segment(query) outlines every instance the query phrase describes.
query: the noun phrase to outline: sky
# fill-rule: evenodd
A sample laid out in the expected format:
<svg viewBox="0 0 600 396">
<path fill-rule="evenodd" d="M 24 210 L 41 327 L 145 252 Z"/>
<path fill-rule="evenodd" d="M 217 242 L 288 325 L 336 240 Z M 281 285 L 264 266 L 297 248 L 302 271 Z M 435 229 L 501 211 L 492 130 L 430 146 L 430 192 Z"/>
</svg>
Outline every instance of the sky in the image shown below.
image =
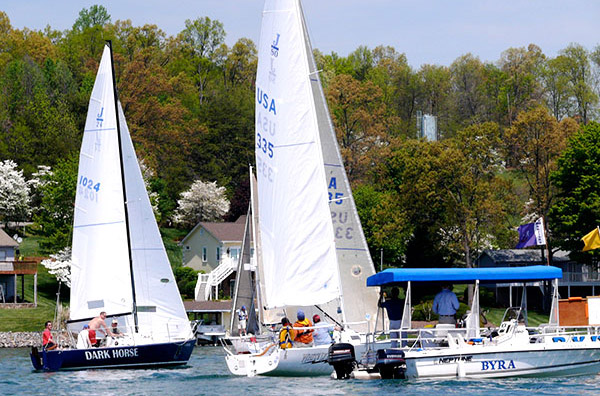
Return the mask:
<svg viewBox="0 0 600 396">
<path fill-rule="evenodd" d="M 449 65 L 460 56 L 470 53 L 486 62 L 497 62 L 504 50 L 513 47 L 526 47 L 531 43 L 538 45 L 547 56 L 554 57 L 571 43 L 579 43 L 590 51 L 600 44 L 600 1 L 594 0 L 348 0 L 303 0 L 303 6 L 313 47 L 326 54 L 334 52 L 344 57 L 362 45 L 372 49 L 379 45 L 391 46 L 401 53 L 405 53 L 410 65 L 417 68 L 424 64 Z M 169 35 L 175 35 L 185 28 L 185 20 L 207 16 L 222 22 L 227 34 L 226 43 L 231 46 L 240 38 L 247 37 L 258 43 L 263 0 L 98 0 L 94 1 L 64 0 L 0 0 L 0 10 L 7 13 L 13 28 L 43 29 L 48 25 L 57 30 L 70 30 L 80 11 L 95 4 L 103 5 L 111 16 L 112 21 L 130 19 L 135 27 L 149 23 L 155 24 Z"/>
</svg>

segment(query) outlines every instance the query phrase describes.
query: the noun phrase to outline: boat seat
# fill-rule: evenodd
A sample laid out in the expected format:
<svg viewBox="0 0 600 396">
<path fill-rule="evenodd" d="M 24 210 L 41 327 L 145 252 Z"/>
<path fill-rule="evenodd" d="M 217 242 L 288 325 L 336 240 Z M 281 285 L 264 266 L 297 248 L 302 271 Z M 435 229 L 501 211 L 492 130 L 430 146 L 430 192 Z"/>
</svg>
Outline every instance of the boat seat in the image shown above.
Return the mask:
<svg viewBox="0 0 600 396">
<path fill-rule="evenodd" d="M 563 337 L 553 337 L 552 340 L 554 342 L 566 342 L 565 338 Z"/>
<path fill-rule="evenodd" d="M 446 337 L 447 333 L 448 334 L 449 330 L 453 330 L 457 327 L 453 324 L 436 324 L 434 333 L 436 338 L 441 338 Z"/>
<path fill-rule="evenodd" d="M 573 336 L 572 339 L 572 341 L 577 342 L 582 342 L 585 338 L 585 336 Z"/>
</svg>

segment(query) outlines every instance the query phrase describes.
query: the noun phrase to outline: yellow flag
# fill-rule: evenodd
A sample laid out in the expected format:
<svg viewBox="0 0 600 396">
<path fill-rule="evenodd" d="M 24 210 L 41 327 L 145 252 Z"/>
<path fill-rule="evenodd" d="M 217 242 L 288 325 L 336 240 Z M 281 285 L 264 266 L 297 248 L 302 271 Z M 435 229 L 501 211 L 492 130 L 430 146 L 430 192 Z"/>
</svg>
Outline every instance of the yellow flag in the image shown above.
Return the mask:
<svg viewBox="0 0 600 396">
<path fill-rule="evenodd" d="M 583 237 L 582 240 L 584 241 L 585 245 L 582 251 L 587 251 L 595 249 L 600 248 L 600 235 L 598 227 Z"/>
</svg>

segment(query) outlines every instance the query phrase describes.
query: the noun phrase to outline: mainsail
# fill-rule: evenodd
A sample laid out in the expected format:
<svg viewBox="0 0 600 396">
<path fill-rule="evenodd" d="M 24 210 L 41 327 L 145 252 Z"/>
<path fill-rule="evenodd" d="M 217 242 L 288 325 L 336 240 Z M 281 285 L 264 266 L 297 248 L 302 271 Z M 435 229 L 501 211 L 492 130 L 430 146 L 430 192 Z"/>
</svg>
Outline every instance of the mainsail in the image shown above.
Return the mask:
<svg viewBox="0 0 600 396">
<path fill-rule="evenodd" d="M 298 1 L 267 0 L 265 6 L 259 47 L 256 89 L 256 155 L 258 186 L 258 195 L 264 281 L 263 303 L 268 307 L 301 306 L 324 304 L 339 297 L 341 293 L 335 247 L 335 238 L 327 196 L 327 185 L 316 112 L 310 80 L 309 58 L 304 41 L 301 13 Z"/>
<path fill-rule="evenodd" d="M 333 319 L 342 319 L 348 323 L 363 322 L 356 329 L 368 330 L 364 323 L 368 318 L 374 324 L 378 295 L 377 290 L 366 288 L 366 278 L 375 273 L 374 267 L 362 229 L 319 78 L 301 6 L 298 0 L 266 1 L 261 34 L 257 79 L 256 128 L 256 153 L 262 238 L 277 247 L 284 246 L 278 239 L 280 234 L 273 233 L 263 221 L 280 222 L 296 235 L 306 232 L 305 221 L 294 218 L 300 211 L 313 221 L 326 222 L 321 228 L 327 232 L 319 237 L 321 244 L 314 244 L 315 239 L 300 241 L 305 249 L 312 250 L 334 241 L 336 261 L 336 272 L 333 276 L 339 279 L 335 297 L 341 297 L 342 317 L 338 317 L 340 301 L 321 302 L 317 304 Z M 307 262 L 311 256 L 298 255 L 287 261 L 279 259 L 276 264 L 281 272 L 284 266 Z M 289 291 L 299 295 L 291 305 L 306 306 L 311 304 L 304 289 L 294 288 Z M 297 200 L 298 206 L 293 208 L 293 217 L 276 209 L 287 204 L 287 195 Z M 280 289 L 288 288 L 290 284 L 298 283 L 300 278 L 288 277 L 285 283 L 282 278 L 274 278 Z M 304 185 L 296 173 L 312 172 L 309 184 Z M 268 257 L 268 243 L 263 245 L 263 261 Z M 266 288 L 271 287 L 269 277 L 265 274 Z M 323 204 L 328 204 L 327 215 L 323 215 Z M 303 278 L 314 284 L 312 274 Z M 280 250 L 278 257 L 285 257 L 286 251 Z M 293 155 L 288 154 L 293 148 L 299 151 Z M 265 199 L 278 205 L 266 204 Z M 308 152 L 316 148 L 319 152 Z M 270 212 L 263 216 L 265 209 Z M 265 261 L 265 269 L 270 265 Z M 267 296 L 268 304 L 273 304 Z"/>
<path fill-rule="evenodd" d="M 190 337 L 190 327 L 154 216 L 121 106 L 116 98 L 111 61 L 110 48 L 106 45 L 90 100 L 80 158 L 74 221 L 72 281 L 70 314 L 73 321 L 87 320 L 103 311 L 112 316 L 123 316 L 130 325 L 137 324 L 139 332 L 155 336 L 186 339 Z"/>
</svg>

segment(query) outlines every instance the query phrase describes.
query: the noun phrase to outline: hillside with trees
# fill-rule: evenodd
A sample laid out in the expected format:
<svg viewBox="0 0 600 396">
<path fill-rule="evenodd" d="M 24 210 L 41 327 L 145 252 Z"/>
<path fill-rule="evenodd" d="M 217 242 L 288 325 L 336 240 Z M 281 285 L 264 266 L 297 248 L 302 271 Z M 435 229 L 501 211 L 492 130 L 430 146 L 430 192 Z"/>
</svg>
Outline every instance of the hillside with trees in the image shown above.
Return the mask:
<svg viewBox="0 0 600 396">
<path fill-rule="evenodd" d="M 535 45 L 506 49 L 496 62 L 484 63 L 474 54 L 464 54 L 449 66 L 429 65 L 412 68 L 405 54 L 391 47 L 358 48 L 346 57 L 314 50 L 338 140 L 375 262 L 383 250 L 386 266 L 470 265 L 484 248 L 512 248 L 517 241 L 516 226 L 543 215 L 548 221 L 551 247 L 578 249 L 579 238 L 600 223 L 600 197 L 595 166 L 600 145 L 598 126 L 600 86 L 600 45 L 588 50 L 574 42 L 551 58 Z M 71 29 L 57 32 L 49 26 L 42 31 L 13 29 L 8 15 L 0 11 L 0 222 L 33 221 L 31 230 L 44 238 L 40 247 L 44 254 L 54 254 L 70 244 L 78 155 L 90 95 L 105 39 L 113 42 L 117 87 L 160 225 L 188 229 L 198 220 L 222 218 L 234 220 L 246 211 L 248 198 L 248 165 L 254 163 L 254 84 L 257 61 L 256 43 L 243 37 L 230 47 L 225 44 L 226 33 L 221 22 L 200 16 L 185 21 L 185 29 L 171 37 L 155 25 L 134 26 L 130 20 L 113 20 L 103 5 L 81 10 Z M 431 142 L 417 137 L 417 113 L 436 115 L 440 140 Z"/>
</svg>

